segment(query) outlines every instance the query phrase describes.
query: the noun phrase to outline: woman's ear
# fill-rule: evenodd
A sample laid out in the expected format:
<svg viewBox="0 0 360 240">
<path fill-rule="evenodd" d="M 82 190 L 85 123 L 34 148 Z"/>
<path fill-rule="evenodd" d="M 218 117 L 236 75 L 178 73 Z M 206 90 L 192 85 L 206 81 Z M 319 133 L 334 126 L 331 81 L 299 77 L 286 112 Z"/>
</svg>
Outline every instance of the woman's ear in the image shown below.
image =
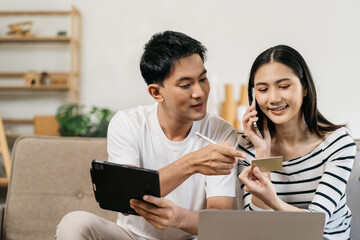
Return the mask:
<svg viewBox="0 0 360 240">
<path fill-rule="evenodd" d="M 303 92 L 303 97 L 307 96 L 308 92 L 308 89 L 306 87 Z"/>
<path fill-rule="evenodd" d="M 149 84 L 147 88 L 149 93 L 156 101 L 160 103 L 164 101 L 164 97 L 162 96 L 161 91 L 160 91 L 162 87 L 158 84 Z"/>
</svg>

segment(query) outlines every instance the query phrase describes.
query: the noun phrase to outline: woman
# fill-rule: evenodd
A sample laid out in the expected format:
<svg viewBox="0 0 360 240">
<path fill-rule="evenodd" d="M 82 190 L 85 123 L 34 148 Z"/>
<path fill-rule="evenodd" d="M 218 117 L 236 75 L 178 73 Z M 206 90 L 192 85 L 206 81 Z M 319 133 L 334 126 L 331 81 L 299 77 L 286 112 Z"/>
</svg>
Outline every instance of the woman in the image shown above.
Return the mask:
<svg viewBox="0 0 360 240">
<path fill-rule="evenodd" d="M 350 235 L 351 212 L 346 203 L 345 188 L 351 172 L 356 150 L 356 146 L 353 140 L 348 134 L 343 125 L 335 125 L 322 116 L 317 108 L 316 91 L 310 71 L 301 55 L 292 48 L 284 45 L 280 45 L 269 49 L 260 54 L 253 64 L 250 74 L 249 83 L 249 102 L 253 102 L 243 117 L 244 134 L 251 143 L 250 147 L 240 146 L 240 148 L 248 153 L 248 164 L 255 158 L 261 158 L 273 156 L 284 156 L 283 170 L 269 173 L 263 173 L 257 168 L 245 167 L 241 166 L 239 178 L 242 183 L 241 187 L 244 191 L 244 204 L 246 210 L 274 210 L 297 211 L 324 212 L 326 216 L 324 239 L 348 239 Z M 256 121 L 261 134 L 257 132 L 253 125 Z M 255 95 L 251 95 L 253 88 Z"/>
</svg>

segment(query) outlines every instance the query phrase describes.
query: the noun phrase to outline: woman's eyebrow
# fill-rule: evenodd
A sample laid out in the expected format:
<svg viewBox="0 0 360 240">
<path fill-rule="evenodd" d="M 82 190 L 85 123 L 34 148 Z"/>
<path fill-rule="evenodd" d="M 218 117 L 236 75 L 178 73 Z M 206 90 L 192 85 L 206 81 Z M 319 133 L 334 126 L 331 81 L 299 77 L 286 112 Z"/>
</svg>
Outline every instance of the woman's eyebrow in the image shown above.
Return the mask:
<svg viewBox="0 0 360 240">
<path fill-rule="evenodd" d="M 291 81 L 291 79 L 287 78 L 281 78 L 283 79 L 276 80 L 275 83 L 280 83 L 284 81 Z M 268 85 L 268 83 L 264 82 L 259 82 L 255 84 L 255 86 L 262 85 Z"/>
</svg>

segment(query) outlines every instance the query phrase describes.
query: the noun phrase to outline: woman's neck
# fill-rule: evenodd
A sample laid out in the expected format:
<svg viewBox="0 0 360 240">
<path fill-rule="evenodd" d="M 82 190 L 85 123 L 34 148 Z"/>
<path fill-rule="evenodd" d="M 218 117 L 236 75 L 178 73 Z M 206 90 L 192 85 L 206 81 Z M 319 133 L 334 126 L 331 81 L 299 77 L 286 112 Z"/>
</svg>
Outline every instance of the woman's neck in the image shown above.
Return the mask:
<svg viewBox="0 0 360 240">
<path fill-rule="evenodd" d="M 304 119 L 301 116 L 301 120 L 297 122 L 288 123 L 284 125 L 275 125 L 276 131 L 272 139 L 271 148 L 271 154 L 274 156 L 283 156 L 285 161 L 303 156 L 308 153 L 312 151 L 321 144 L 323 140 L 314 135 L 310 132 Z"/>
<path fill-rule="evenodd" d="M 310 133 L 303 117 L 304 116 L 299 116 L 299 118 L 298 119 L 294 119 L 294 121 L 290 121 L 285 124 L 279 125 L 275 125 L 275 131 L 276 131 L 274 136 L 273 141 L 277 143 L 277 144 L 296 145 L 300 142 L 304 142 L 311 134 Z"/>
</svg>

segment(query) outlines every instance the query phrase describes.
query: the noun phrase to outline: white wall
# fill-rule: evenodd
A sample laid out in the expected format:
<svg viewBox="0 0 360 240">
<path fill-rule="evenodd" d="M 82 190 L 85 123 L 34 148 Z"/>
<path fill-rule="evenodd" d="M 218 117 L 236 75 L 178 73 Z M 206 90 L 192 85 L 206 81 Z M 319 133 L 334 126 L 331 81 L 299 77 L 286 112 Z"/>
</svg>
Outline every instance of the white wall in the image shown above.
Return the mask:
<svg viewBox="0 0 360 240">
<path fill-rule="evenodd" d="M 83 18 L 82 73 L 81 102 L 85 104 L 111 108 L 115 110 L 123 109 L 153 102 L 146 92 L 146 87 L 139 70 L 139 61 L 143 47 L 153 33 L 169 29 L 183 32 L 201 41 L 208 49 L 208 59 L 206 63 L 210 80 L 218 79 L 216 86 L 232 82 L 238 91 L 240 84 L 246 84 L 252 62 L 258 54 L 269 47 L 279 44 L 287 44 L 298 50 L 309 64 L 317 86 L 320 111 L 330 120 L 336 123 L 348 123 L 354 138 L 360 138 L 360 83 L 358 74 L 360 50 L 360 2 L 356 0 L 339 1 L 335 0 L 274 1 L 204 0 L 178 0 L 174 1 L 158 0 L 86 0 L 65 0 L 61 1 L 51 0 L 1 0 L 0 10 L 35 10 L 70 9 L 72 3 L 81 11 Z M 54 103 L 57 99 L 50 101 L 50 107 L 44 107 L 44 97 L 30 107 L 26 107 L 10 95 L 0 91 L 0 113 L 4 116 L 30 116 L 35 110 L 41 113 L 55 111 Z M 11 57 L 6 49 L 0 46 L 0 71 L 13 64 L 22 69 L 27 69 L 28 65 L 18 60 L 9 63 Z M 55 70 L 57 66 L 63 68 L 61 61 L 67 63 L 61 46 L 48 46 L 53 51 L 58 51 L 63 60 L 47 67 Z M 36 68 L 41 68 L 36 62 L 42 62 L 45 51 L 40 45 L 36 47 L 42 50 L 32 60 Z M 18 46 L 23 52 L 34 50 Z M 7 31 L 0 28 L 0 35 Z M 14 106 L 9 110 L 8 105 Z"/>
</svg>

